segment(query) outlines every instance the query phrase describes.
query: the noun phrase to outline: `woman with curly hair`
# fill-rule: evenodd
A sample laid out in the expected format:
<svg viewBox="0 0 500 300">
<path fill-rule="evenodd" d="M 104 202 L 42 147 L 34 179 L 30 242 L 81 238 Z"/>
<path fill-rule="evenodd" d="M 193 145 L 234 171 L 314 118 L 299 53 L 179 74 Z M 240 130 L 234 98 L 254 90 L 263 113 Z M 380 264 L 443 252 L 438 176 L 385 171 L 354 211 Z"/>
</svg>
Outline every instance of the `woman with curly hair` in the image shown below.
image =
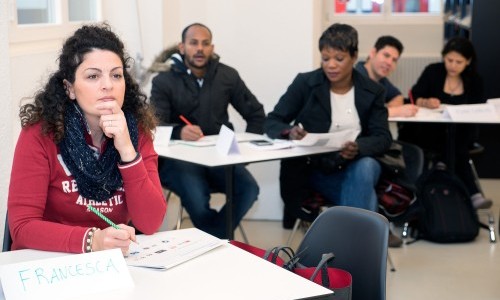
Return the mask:
<svg viewBox="0 0 500 300">
<path fill-rule="evenodd" d="M 119 248 L 126 254 L 131 240 L 135 240 L 135 228 L 127 225 L 132 222 L 137 229 L 146 234 L 152 234 L 158 230 L 167 211 L 157 170 L 158 155 L 154 152 L 152 131 L 158 123 L 145 96 L 127 70 L 130 58 L 125 52 L 123 44 L 107 24 L 84 25 L 65 41 L 58 60 L 59 68 L 50 77 L 45 87 L 36 93 L 33 102 L 22 105 L 20 111 L 22 129 L 15 150 L 8 199 L 8 219 L 13 242 L 12 249 L 29 248 L 50 251 L 78 253 Z M 89 205 L 118 225 L 120 229 L 111 228 L 105 221 L 90 210 Z"/>
</svg>

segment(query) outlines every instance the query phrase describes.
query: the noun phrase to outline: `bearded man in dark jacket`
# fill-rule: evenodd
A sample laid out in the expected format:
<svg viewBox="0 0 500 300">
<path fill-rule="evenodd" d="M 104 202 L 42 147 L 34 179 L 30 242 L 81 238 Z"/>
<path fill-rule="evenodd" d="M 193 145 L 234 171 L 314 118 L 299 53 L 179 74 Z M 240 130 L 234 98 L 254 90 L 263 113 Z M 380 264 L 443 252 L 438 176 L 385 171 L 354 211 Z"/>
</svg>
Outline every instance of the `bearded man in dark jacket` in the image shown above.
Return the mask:
<svg viewBox="0 0 500 300">
<path fill-rule="evenodd" d="M 203 24 L 195 23 L 186 27 L 182 33 L 182 40 L 175 52 L 167 57 L 168 70 L 159 73 L 152 81 L 151 102 L 155 107 L 161 125 L 173 126 L 172 138 L 194 141 L 205 135 L 218 134 L 222 125 L 233 128 L 229 120 L 228 108 L 230 104 L 243 118 L 247 124 L 246 132 L 262 134 L 265 115 L 263 106 L 249 90 L 235 69 L 219 62 L 219 58 L 214 52 L 211 30 Z M 159 171 L 162 184 L 179 196 L 193 223 L 199 229 L 221 238 L 226 237 L 225 206 L 219 212 L 209 207 L 210 192 L 225 192 L 225 182 L 224 167 L 209 168 L 186 162 L 163 159 Z M 259 188 L 254 178 L 244 166 L 236 165 L 234 171 L 233 202 L 233 226 L 236 227 L 255 201 L 259 193 Z M 192 124 L 186 124 L 179 116 L 183 116 Z"/>
</svg>

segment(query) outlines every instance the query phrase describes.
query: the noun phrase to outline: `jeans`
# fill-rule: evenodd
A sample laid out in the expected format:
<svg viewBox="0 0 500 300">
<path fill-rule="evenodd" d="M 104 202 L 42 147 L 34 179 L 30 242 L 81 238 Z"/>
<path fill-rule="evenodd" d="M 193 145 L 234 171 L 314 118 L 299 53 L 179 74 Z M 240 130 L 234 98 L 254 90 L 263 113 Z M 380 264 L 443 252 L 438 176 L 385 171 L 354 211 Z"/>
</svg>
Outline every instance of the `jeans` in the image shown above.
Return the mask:
<svg viewBox="0 0 500 300">
<path fill-rule="evenodd" d="M 210 168 L 186 162 L 171 160 L 165 160 L 160 170 L 160 178 L 162 185 L 168 188 L 180 197 L 183 206 L 187 211 L 195 227 L 201 230 L 220 238 L 227 238 L 226 229 L 226 205 L 220 211 L 210 208 L 209 202 L 211 197 L 210 193 L 225 193 L 226 189 L 224 167 L 214 167 Z M 259 194 L 259 188 L 256 181 L 248 170 L 242 165 L 234 165 L 233 206 L 233 230 L 237 227 L 241 220 L 251 207 Z"/>
<path fill-rule="evenodd" d="M 314 170 L 310 177 L 310 184 L 313 189 L 321 194 L 329 204 L 333 205 L 348 206 L 362 208 L 373 211 L 378 211 L 378 202 L 375 187 L 378 181 L 381 171 L 381 167 L 377 161 L 370 157 L 364 157 L 349 163 L 344 170 L 329 174 L 325 174 L 318 170 Z"/>
</svg>

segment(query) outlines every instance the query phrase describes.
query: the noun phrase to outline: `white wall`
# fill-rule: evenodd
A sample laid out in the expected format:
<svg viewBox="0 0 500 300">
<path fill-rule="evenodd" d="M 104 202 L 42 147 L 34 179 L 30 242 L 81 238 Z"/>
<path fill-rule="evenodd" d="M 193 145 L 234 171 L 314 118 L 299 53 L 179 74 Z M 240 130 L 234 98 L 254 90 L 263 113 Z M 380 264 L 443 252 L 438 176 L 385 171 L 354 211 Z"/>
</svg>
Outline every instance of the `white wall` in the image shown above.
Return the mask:
<svg viewBox="0 0 500 300">
<path fill-rule="evenodd" d="M 10 64 L 9 55 L 9 50 L 8 18 L 7 14 L 8 8 L 7 1 L 0 1 L 0 57 L 4 58 L 0 60 L 0 81 L 1 85 L 0 92 L 0 139 L 2 142 L 0 149 L 0 173 L 0 232 L 3 233 L 4 229 L 4 217 L 5 215 L 9 181 L 13 151 L 12 119 L 11 114 L 12 109 L 11 92 L 10 86 L 11 80 L 9 69 Z"/>
<path fill-rule="evenodd" d="M 168 46 L 180 41 L 182 28 L 194 22 L 202 22 L 211 29 L 216 52 L 221 56 L 221 61 L 236 68 L 247 85 L 265 107 L 266 113 L 272 110 L 278 100 L 298 72 L 313 70 L 317 39 L 315 31 L 322 24 L 315 16 L 319 2 L 298 0 L 279 0 L 269 1 L 265 0 L 243 1 L 221 0 L 184 0 L 182 1 L 167 1 L 165 7 L 165 26 L 169 35 L 165 37 Z M 259 200 L 246 217 L 264 219 L 281 219 L 282 205 L 278 185 L 279 169 L 279 161 L 248 165 L 259 183 L 261 190 Z M 244 124 L 238 114 L 232 113 L 232 118 L 235 123 L 237 131 L 244 131 Z M 176 8 L 171 10 L 169 5 Z"/>
</svg>

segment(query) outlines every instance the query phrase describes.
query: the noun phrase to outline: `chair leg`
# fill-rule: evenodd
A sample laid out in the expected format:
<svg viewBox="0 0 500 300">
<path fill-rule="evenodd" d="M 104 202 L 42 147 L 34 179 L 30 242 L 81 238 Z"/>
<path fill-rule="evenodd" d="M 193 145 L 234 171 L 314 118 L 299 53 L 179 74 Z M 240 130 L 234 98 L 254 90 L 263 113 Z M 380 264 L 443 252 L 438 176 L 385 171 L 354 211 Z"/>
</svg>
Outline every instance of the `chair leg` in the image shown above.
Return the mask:
<svg viewBox="0 0 500 300">
<path fill-rule="evenodd" d="M 294 226 L 291 233 L 290 234 L 286 243 L 286 245 L 290 247 L 294 237 L 298 229 L 301 224 L 302 221 L 301 220 L 297 218 L 295 222 Z"/>
<path fill-rule="evenodd" d="M 495 223 L 494 216 L 491 210 L 492 209 L 487 209 L 485 213 L 487 214 L 488 218 L 488 225 L 486 226 L 481 226 L 483 227 L 488 230 L 489 230 L 490 240 L 491 243 L 496 243 Z M 477 171 L 475 167 L 474 161 L 470 157 L 469 162 L 470 166 L 475 179 L 475 183 L 480 193 L 484 195 L 484 193 L 482 187 L 480 183 L 479 178 Z M 478 212 L 483 211 L 485 210 L 478 210 Z"/>
<path fill-rule="evenodd" d="M 248 244 L 249 244 L 249 242 L 246 234 L 241 223 L 238 226 L 240 232 L 242 236 L 245 243 Z"/>
<path fill-rule="evenodd" d="M 487 210 L 479 211 L 477 212 L 480 213 L 485 213 L 488 219 L 488 223 L 487 225 L 481 222 L 480 223 L 480 227 L 481 227 L 489 231 L 489 236 L 491 244 L 492 243 L 496 243 L 495 221 L 494 215 L 490 209 Z"/>
<path fill-rule="evenodd" d="M 390 267 L 390 270 L 393 272 L 397 271 L 396 270 L 394 264 L 390 255 L 390 252 L 388 252 L 387 257 L 388 263 Z"/>
<path fill-rule="evenodd" d="M 489 230 L 490 236 L 490 242 L 492 243 L 496 243 L 495 225 L 495 221 L 494 216 L 491 212 L 488 215 Z"/>
<path fill-rule="evenodd" d="M 184 209 L 181 203 L 179 203 L 179 208 L 178 213 L 176 226 L 176 230 L 179 230 L 181 227 L 181 225 L 183 217 L 183 211 Z"/>
<path fill-rule="evenodd" d="M 408 238 L 409 234 L 409 222 L 405 222 L 403 226 L 402 233 L 402 239 L 404 240 Z"/>
</svg>

